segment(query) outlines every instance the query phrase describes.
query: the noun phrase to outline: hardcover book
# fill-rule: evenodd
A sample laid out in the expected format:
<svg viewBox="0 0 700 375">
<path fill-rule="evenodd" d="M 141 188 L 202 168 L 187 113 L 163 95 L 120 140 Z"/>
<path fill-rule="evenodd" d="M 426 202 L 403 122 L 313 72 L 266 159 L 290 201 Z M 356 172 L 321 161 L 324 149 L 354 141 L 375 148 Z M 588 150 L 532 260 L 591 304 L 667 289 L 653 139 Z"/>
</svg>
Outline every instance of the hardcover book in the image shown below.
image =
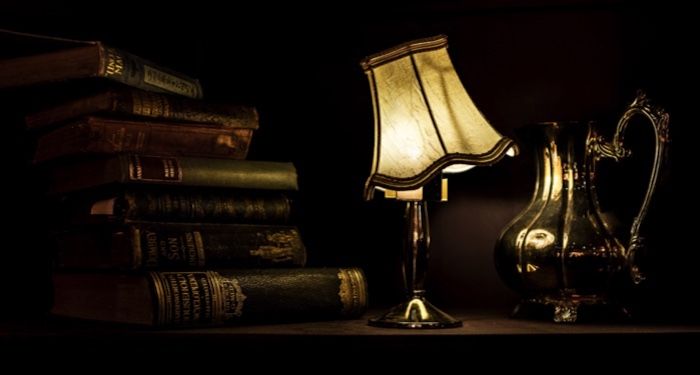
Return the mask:
<svg viewBox="0 0 700 375">
<path fill-rule="evenodd" d="M 62 197 L 59 201 L 55 211 L 59 213 L 58 222 L 68 225 L 77 225 L 113 223 L 124 223 L 136 221 L 180 222 L 208 222 L 262 224 L 284 224 L 290 222 L 295 206 L 290 192 L 233 189 L 177 188 L 161 189 L 155 186 L 142 185 L 93 194 L 75 194 Z"/>
<path fill-rule="evenodd" d="M 49 172 L 49 185 L 48 192 L 52 194 L 65 193 L 90 188 L 118 184 L 170 185 L 272 190 L 298 190 L 296 171 L 292 163 L 186 157 L 151 156 L 135 154 L 125 154 L 104 158 L 85 160 L 55 166 Z"/>
<path fill-rule="evenodd" d="M 81 274 L 57 274 L 53 276 L 55 294 L 52 314 L 64 317 L 161 327 L 209 326 L 254 321 L 280 321 L 350 318 L 362 316 L 367 306 L 367 290 L 364 274 L 358 268 L 307 268 L 295 269 L 225 270 L 190 272 L 151 272 L 145 275 Z"/>
<path fill-rule="evenodd" d="M 106 225 L 89 227 L 56 233 L 54 237 L 57 254 L 57 267 L 67 269 L 142 270 L 140 269 L 198 269 L 216 267 L 264 267 L 303 266 L 306 261 L 306 251 L 297 228 L 293 226 L 271 225 L 168 223 L 143 222 L 120 225 Z"/>
<path fill-rule="evenodd" d="M 127 52 L 106 45 L 98 41 L 83 41 L 10 31 L 0 29 L 0 40 L 12 47 L 7 50 L 13 50 L 19 57 L 7 58 L 6 51 L 2 56 L 6 58 L 0 61 L 0 89 L 26 86 L 44 83 L 92 77 L 101 77 L 146 90 L 180 95 L 193 98 L 202 98 L 202 89 L 199 81 L 181 73 L 165 68 Z"/>
<path fill-rule="evenodd" d="M 234 128 L 257 129 L 259 122 L 258 114 L 254 107 L 227 103 L 215 103 L 134 89 L 112 89 L 57 104 L 26 116 L 25 122 L 28 129 L 40 129 L 88 115 L 101 114 L 108 114 L 112 117 L 119 116 L 139 117 L 169 121 L 218 124 Z"/>
<path fill-rule="evenodd" d="M 63 157 L 91 154 L 114 154 L 126 152 L 136 152 L 152 155 L 175 156 L 180 155 L 242 159 L 246 157 L 254 130 L 250 128 L 234 128 L 213 124 L 138 122 L 134 121 L 108 119 L 97 117 L 88 117 L 79 121 L 61 127 L 39 137 L 33 163 L 40 163 Z"/>
</svg>

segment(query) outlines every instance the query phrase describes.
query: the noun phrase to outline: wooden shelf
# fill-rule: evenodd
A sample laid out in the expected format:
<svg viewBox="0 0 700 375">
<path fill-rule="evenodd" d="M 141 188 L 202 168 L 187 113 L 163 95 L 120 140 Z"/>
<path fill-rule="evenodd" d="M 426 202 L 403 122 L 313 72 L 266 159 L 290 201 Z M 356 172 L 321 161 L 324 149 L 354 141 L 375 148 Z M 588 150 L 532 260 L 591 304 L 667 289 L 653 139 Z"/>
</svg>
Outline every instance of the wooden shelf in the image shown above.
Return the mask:
<svg viewBox="0 0 700 375">
<path fill-rule="evenodd" d="M 663 347 L 680 347 L 685 339 L 677 339 L 682 336 L 699 336 L 700 324 L 557 324 L 548 322 L 510 319 L 500 312 L 463 312 L 454 315 L 464 321 L 464 327 L 440 330 L 405 330 L 368 327 L 365 318 L 356 320 L 254 325 L 168 330 L 158 330 L 74 321 L 5 322 L 0 325 L 0 344 L 7 349 L 18 351 L 62 350 L 110 353 L 119 348 L 127 348 L 131 352 L 184 352 L 188 353 L 230 351 L 253 354 L 272 351 L 307 350 L 326 350 L 334 348 L 336 353 L 374 355 L 420 349 L 424 353 L 443 353 L 485 352 L 499 348 L 517 346 L 521 354 L 541 348 L 537 343 L 546 345 L 550 352 L 586 347 L 593 342 L 596 350 L 645 349 Z"/>
<path fill-rule="evenodd" d="M 693 333 L 700 334 L 700 323 L 682 324 L 665 323 L 653 324 L 598 324 L 594 323 L 574 324 L 558 324 L 545 321 L 512 319 L 502 312 L 482 312 L 464 311 L 453 315 L 463 321 L 464 326 L 459 328 L 428 330 L 394 329 L 372 327 L 367 325 L 367 317 L 375 315 L 371 313 L 361 319 L 275 324 L 262 324 L 180 329 L 154 329 L 83 321 L 48 319 L 40 321 L 11 321 L 0 323 L 0 337 L 4 340 L 14 337 L 31 337 L 92 336 L 97 337 L 117 334 L 136 337 L 155 336 L 178 338 L 213 336 L 228 336 L 232 337 L 245 336 L 329 336 L 381 337 L 386 336 L 541 336 L 552 335 L 609 335 L 680 334 Z"/>
</svg>

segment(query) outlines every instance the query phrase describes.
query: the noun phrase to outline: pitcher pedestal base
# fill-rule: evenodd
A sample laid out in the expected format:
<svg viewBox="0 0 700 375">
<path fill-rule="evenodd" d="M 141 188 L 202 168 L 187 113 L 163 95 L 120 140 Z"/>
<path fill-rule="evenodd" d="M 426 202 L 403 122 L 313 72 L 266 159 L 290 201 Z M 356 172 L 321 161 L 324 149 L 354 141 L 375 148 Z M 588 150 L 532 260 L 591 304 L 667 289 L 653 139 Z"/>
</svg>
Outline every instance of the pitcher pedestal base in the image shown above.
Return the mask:
<svg viewBox="0 0 700 375">
<path fill-rule="evenodd" d="M 557 323 L 572 323 L 596 321 L 619 321 L 628 320 L 630 316 L 629 312 L 620 304 L 598 296 L 582 296 L 543 296 L 525 299 L 519 304 L 515 308 L 511 315 L 512 318 L 540 319 L 551 320 Z"/>
</svg>

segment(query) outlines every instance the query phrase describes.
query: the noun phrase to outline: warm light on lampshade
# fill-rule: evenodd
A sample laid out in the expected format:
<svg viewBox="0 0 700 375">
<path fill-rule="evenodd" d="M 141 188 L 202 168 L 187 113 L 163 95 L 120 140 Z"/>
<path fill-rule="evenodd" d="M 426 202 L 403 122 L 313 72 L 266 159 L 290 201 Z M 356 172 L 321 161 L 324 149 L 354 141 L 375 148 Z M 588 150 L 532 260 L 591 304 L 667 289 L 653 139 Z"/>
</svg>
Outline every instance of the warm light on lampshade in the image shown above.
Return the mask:
<svg viewBox="0 0 700 375">
<path fill-rule="evenodd" d="M 410 190 L 419 188 L 440 172 L 451 173 L 461 172 L 475 166 L 495 163 L 508 153 L 514 155 L 517 151 L 513 141 L 501 135 L 493 129 L 476 107 L 460 81 L 447 52 L 447 38 L 443 35 L 407 43 L 364 59 L 361 64 L 370 82 L 375 120 L 375 136 L 374 157 L 371 174 L 366 183 L 365 198 L 371 199 L 375 187 L 393 190 Z"/>
<path fill-rule="evenodd" d="M 462 85 L 447 52 L 447 39 L 444 35 L 406 43 L 363 59 L 361 65 L 369 80 L 374 111 L 375 127 L 374 159 L 371 173 L 365 185 L 365 199 L 371 199 L 375 189 L 383 191 L 386 196 L 406 203 L 403 259 L 402 264 L 407 299 L 380 316 L 369 320 L 368 324 L 381 327 L 423 329 L 459 327 L 463 324 L 427 301 L 425 285 L 430 247 L 430 235 L 427 206 L 429 200 L 447 200 L 447 178 L 439 179 L 439 199 L 436 199 L 437 175 L 463 172 L 475 166 L 495 163 L 505 155 L 515 155 L 518 151 L 513 141 L 500 135 L 486 120 L 476 107 Z M 431 179 L 435 182 L 425 186 Z"/>
</svg>

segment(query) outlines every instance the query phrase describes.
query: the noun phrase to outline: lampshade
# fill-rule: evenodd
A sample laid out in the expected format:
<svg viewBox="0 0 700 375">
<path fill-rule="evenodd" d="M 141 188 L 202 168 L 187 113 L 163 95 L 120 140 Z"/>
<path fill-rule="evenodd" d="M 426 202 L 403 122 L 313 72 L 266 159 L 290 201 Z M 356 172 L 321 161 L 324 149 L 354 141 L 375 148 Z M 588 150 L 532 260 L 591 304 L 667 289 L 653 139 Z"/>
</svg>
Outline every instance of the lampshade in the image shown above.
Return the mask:
<svg viewBox="0 0 700 375">
<path fill-rule="evenodd" d="M 371 56 L 360 62 L 369 80 L 374 110 L 375 132 L 374 156 L 371 174 L 365 185 L 365 199 L 371 199 L 375 187 L 393 190 L 409 190 L 419 188 L 440 172 L 463 171 L 470 166 L 496 163 L 508 152 L 515 154 L 517 150 L 512 140 L 501 135 L 492 127 L 476 107 L 460 81 L 447 52 L 447 37 L 440 36 L 412 41 Z"/>
</svg>

